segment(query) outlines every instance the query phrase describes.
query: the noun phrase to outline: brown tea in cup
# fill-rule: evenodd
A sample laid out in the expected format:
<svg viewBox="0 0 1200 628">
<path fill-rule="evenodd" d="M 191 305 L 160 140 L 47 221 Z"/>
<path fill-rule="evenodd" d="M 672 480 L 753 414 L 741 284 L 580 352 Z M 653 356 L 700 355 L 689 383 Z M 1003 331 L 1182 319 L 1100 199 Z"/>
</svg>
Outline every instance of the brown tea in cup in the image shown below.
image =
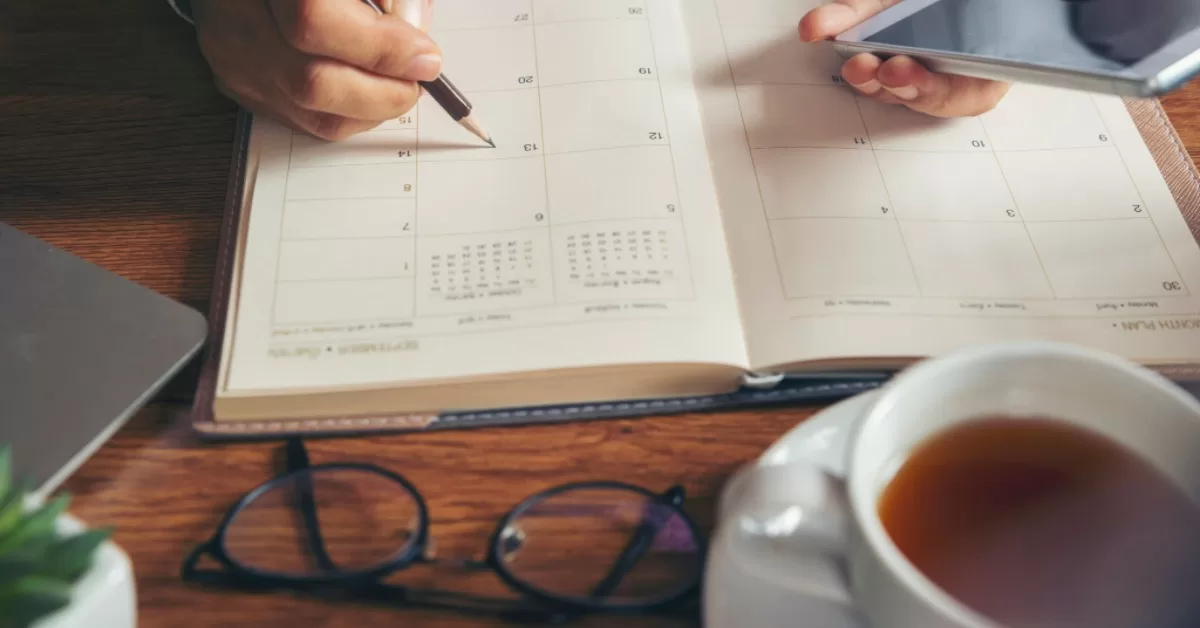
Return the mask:
<svg viewBox="0 0 1200 628">
<path fill-rule="evenodd" d="M 1200 507 L 1190 495 L 1140 456 L 1108 438 L 1062 421 L 1034 418 L 988 417 L 962 423 L 932 437 L 915 449 L 880 496 L 878 511 L 882 524 L 897 548 L 928 580 L 967 607 L 1009 628 L 1200 628 Z"/>
</svg>

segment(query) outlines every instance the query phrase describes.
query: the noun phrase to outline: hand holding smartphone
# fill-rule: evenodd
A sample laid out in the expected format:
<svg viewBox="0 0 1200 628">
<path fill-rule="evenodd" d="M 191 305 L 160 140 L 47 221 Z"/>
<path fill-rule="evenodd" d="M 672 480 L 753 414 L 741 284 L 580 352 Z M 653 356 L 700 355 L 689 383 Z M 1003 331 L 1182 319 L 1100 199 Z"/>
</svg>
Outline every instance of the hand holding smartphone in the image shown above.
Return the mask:
<svg viewBox="0 0 1200 628">
<path fill-rule="evenodd" d="M 805 18 L 813 28 L 836 12 L 843 15 L 883 8 L 833 36 L 835 48 L 850 61 L 844 71 L 851 75 L 873 63 L 863 53 L 880 60 L 879 81 L 887 87 L 886 72 L 920 74 L 923 70 L 945 75 L 943 83 L 957 81 L 961 91 L 956 94 L 952 85 L 947 86 L 957 102 L 968 92 L 981 89 L 984 103 L 997 92 L 1001 96 L 1011 80 L 1134 97 L 1158 96 L 1178 88 L 1200 73 L 1200 0 L 838 0 L 839 8 L 821 7 Z M 888 92 L 902 102 L 910 93 Z M 949 109 L 971 109 L 959 103 Z"/>
</svg>

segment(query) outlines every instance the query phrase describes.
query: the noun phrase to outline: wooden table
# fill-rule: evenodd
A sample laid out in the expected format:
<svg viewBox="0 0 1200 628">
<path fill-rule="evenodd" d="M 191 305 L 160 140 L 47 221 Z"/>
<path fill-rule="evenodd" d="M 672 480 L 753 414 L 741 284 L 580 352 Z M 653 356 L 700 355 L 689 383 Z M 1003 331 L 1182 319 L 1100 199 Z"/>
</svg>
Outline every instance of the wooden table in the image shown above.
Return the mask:
<svg viewBox="0 0 1200 628">
<path fill-rule="evenodd" d="M 66 3 L 12 0 L 0 3 L 0 219 L 206 312 L 236 108 L 215 92 L 188 25 L 173 14 L 163 0 L 112 0 Z M 810 413 L 799 409 L 415 435 L 312 442 L 314 461 L 347 460 L 378 462 L 406 475 L 421 488 L 430 505 L 440 555 L 478 556 L 497 518 L 522 497 L 557 482 L 590 479 L 621 479 L 656 489 L 682 482 L 692 494 L 690 508 L 707 527 L 715 496 L 729 474 Z M 271 473 L 279 446 L 272 443 L 207 445 L 189 434 L 186 405 L 194 383 L 194 369 L 186 373 L 104 447 L 66 485 L 76 496 L 73 511 L 94 525 L 118 525 L 116 540 L 131 554 L 137 572 L 141 626 L 293 625 L 318 626 L 400 625 L 471 626 L 484 624 L 447 613 L 353 607 L 273 595 L 253 596 L 206 591 L 183 585 L 177 573 L 185 552 L 210 534 L 227 505 Z M 1165 100 L 1167 109 L 1194 157 L 1200 149 L 1200 86 L 1194 85 Z M 458 573 L 419 566 L 405 580 L 453 588 L 467 583 Z M 659 621 L 588 622 L 584 625 L 666 625 Z"/>
</svg>

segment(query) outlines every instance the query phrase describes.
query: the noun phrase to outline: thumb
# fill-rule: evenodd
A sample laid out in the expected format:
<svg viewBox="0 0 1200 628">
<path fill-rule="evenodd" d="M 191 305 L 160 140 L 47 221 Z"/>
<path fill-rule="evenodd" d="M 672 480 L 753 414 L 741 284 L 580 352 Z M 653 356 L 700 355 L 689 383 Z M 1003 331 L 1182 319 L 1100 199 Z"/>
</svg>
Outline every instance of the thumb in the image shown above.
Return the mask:
<svg viewBox="0 0 1200 628">
<path fill-rule="evenodd" d="M 937 117 L 955 117 L 980 115 L 992 109 L 1010 88 L 1007 83 L 957 75 L 931 72 L 909 56 L 897 56 L 889 59 L 880 66 L 877 76 L 879 83 L 896 99 L 914 111 Z"/>
</svg>

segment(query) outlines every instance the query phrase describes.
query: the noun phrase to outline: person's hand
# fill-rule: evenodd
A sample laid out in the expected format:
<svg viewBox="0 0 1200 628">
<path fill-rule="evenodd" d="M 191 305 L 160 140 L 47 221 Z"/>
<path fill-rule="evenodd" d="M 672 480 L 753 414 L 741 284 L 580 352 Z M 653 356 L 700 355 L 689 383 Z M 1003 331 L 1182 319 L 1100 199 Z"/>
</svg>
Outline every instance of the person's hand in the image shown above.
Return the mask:
<svg viewBox="0 0 1200 628">
<path fill-rule="evenodd" d="M 417 80 L 433 80 L 440 74 L 441 56 L 437 45 L 421 30 L 395 15 L 380 16 L 365 3 L 352 0 L 191 0 L 200 48 L 212 69 L 219 91 L 254 113 L 271 117 L 295 129 L 329 141 L 343 139 L 405 114 L 416 104 L 421 92 Z"/>
<path fill-rule="evenodd" d="M 872 54 L 863 53 L 854 56 L 845 62 L 841 69 L 842 77 L 860 93 L 885 103 L 903 105 L 915 111 L 939 117 L 973 116 L 985 113 L 995 107 L 1009 90 L 1009 83 L 932 72 L 910 57 L 896 56 L 884 61 Z M 807 12 L 799 24 L 800 38 L 806 42 L 814 42 L 832 38 L 901 0 L 836 0 Z"/>
</svg>

